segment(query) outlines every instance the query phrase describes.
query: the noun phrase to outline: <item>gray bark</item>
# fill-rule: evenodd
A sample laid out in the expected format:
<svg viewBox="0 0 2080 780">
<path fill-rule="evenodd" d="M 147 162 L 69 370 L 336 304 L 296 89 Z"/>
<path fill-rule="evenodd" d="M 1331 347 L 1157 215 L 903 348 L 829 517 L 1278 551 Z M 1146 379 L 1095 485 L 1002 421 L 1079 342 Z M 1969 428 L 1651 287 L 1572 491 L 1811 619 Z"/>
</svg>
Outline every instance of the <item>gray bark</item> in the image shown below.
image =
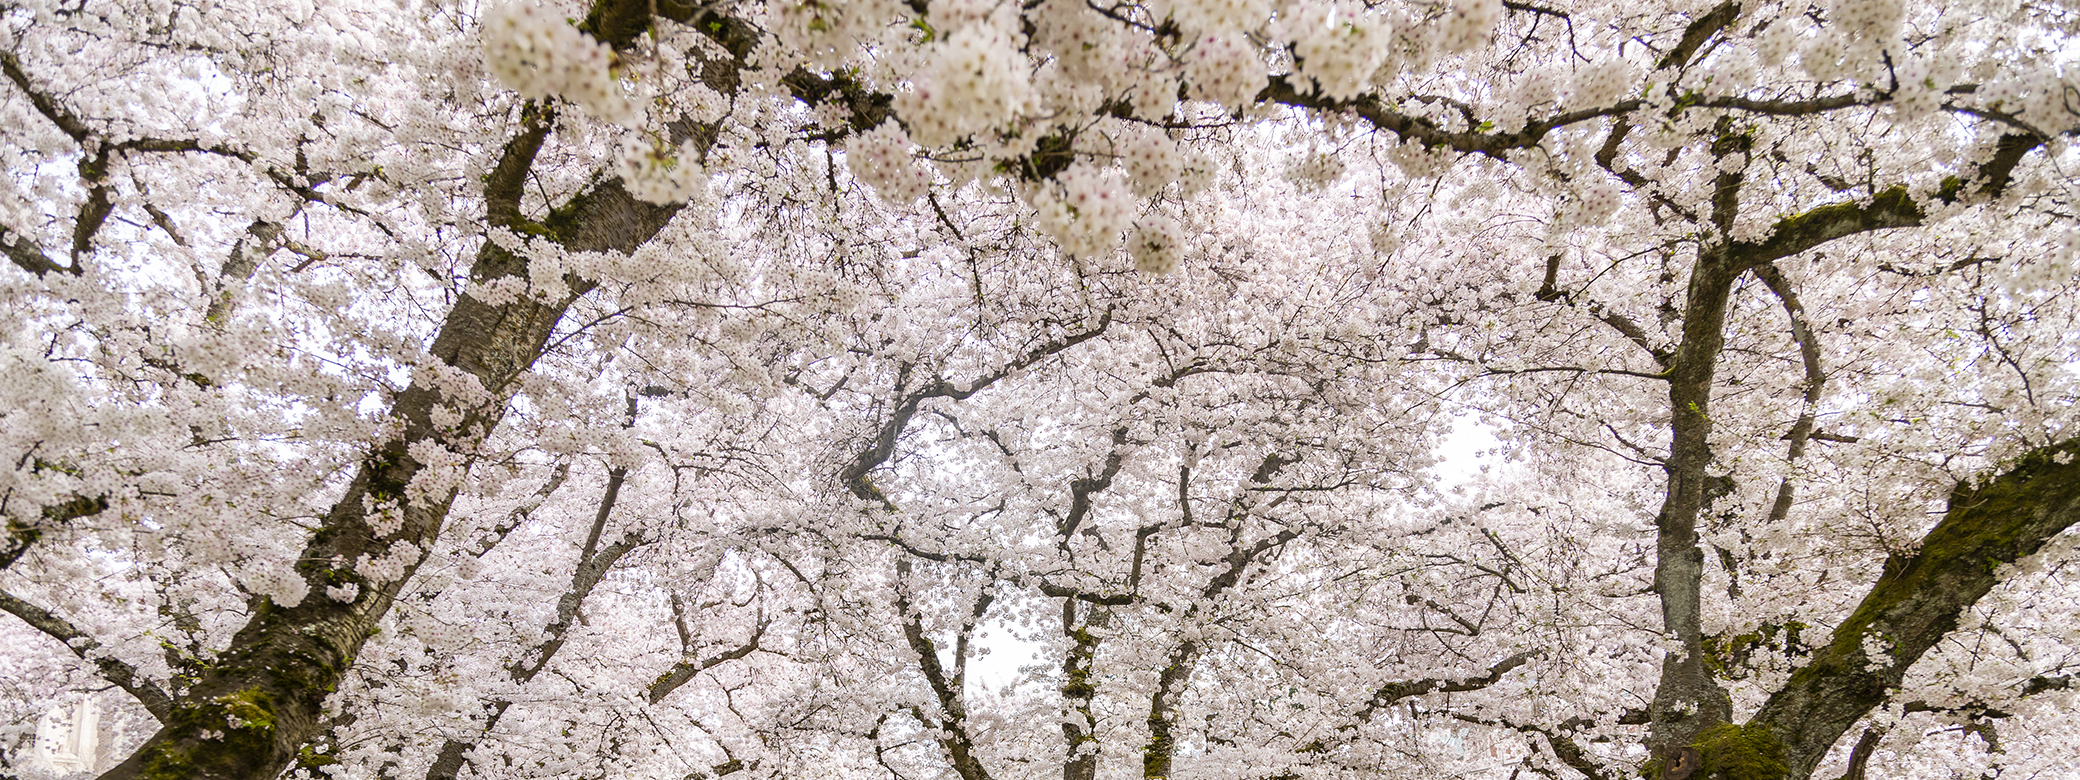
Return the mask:
<svg viewBox="0 0 2080 780">
<path fill-rule="evenodd" d="M 336 687 L 411 574 L 386 582 L 368 580 L 350 565 L 363 556 L 380 557 L 399 545 L 412 545 L 423 555 L 437 540 L 455 495 L 411 497 L 406 489 L 425 467 L 409 454 L 413 444 L 432 443 L 463 454 L 472 453 L 503 416 L 516 379 L 536 362 L 568 306 L 592 287 L 587 280 L 570 279 L 571 296 L 555 301 L 522 300 L 495 306 L 465 295 L 459 298 L 441 326 L 430 351 L 435 358 L 474 377 L 489 393 L 490 399 L 456 398 L 417 382 L 398 395 L 389 415 L 400 423 L 401 434 L 367 454 L 346 491 L 305 546 L 298 569 L 312 586 L 312 594 L 291 608 L 260 598 L 250 606 L 253 617 L 185 695 L 178 697 L 164 727 L 104 778 L 272 778 L 293 761 L 302 745 L 324 728 L 319 719 L 323 699 Z M 545 232 L 570 250 L 630 252 L 656 234 L 678 210 L 637 201 L 615 179 L 582 193 L 555 213 Z M 494 226 L 519 224 L 518 189 L 551 125 L 546 111 L 531 109 L 486 184 L 488 219 Z M 526 261 L 487 242 L 471 269 L 474 282 L 526 274 Z M 365 506 L 388 504 L 402 517 L 396 532 L 378 535 Z M 453 429 L 433 424 L 432 410 L 443 405 L 460 408 L 464 419 Z M 358 588 L 354 601 L 340 602 L 324 595 L 328 585 Z"/>
<path fill-rule="evenodd" d="M 1652 727 L 1647 746 L 1651 755 L 1664 757 L 1692 741 L 1702 729 L 1728 721 L 1732 708 L 1726 692 L 1713 680 L 1704 662 L 1701 614 L 1704 555 L 1698 545 L 1697 524 L 1707 500 L 1708 467 L 1713 457 L 1709 447 L 1711 386 L 1717 357 L 1723 345 L 1727 306 L 1733 284 L 1742 271 L 1722 251 L 1701 253 L 1692 272 L 1684 314 L 1683 335 L 1669 374 L 1669 402 L 1672 415 L 1670 452 L 1666 466 L 1669 477 L 1663 504 L 1656 520 L 1658 557 L 1653 586 L 1661 601 L 1664 631 L 1676 640 L 1680 648 L 1664 658 L 1658 688 L 1649 710 Z"/>
</svg>

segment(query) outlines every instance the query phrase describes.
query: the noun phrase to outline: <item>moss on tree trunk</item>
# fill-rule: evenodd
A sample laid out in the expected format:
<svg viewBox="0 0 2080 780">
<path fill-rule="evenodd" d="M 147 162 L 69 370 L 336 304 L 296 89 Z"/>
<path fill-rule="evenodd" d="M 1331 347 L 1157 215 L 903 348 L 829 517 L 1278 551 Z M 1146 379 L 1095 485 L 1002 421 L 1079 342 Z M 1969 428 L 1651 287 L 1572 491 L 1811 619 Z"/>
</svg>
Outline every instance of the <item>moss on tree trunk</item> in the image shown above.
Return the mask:
<svg viewBox="0 0 2080 780">
<path fill-rule="evenodd" d="M 1751 721 L 1748 729 L 1766 728 L 1783 746 L 1784 778 L 1807 778 L 1824 755 L 1853 724 L 1885 701 L 1914 663 L 1958 624 L 1959 616 L 1999 583 L 1998 569 L 2036 552 L 2047 542 L 2080 519 L 2080 438 L 2033 450 L 2004 472 L 1974 485 L 1960 483 L 1951 494 L 1945 518 L 1925 536 L 1917 553 L 1888 558 L 1882 575 L 1855 611 L 1836 628 L 1830 641 L 1769 700 Z M 1871 653 L 1870 646 L 1888 648 L 1884 653 Z"/>
</svg>

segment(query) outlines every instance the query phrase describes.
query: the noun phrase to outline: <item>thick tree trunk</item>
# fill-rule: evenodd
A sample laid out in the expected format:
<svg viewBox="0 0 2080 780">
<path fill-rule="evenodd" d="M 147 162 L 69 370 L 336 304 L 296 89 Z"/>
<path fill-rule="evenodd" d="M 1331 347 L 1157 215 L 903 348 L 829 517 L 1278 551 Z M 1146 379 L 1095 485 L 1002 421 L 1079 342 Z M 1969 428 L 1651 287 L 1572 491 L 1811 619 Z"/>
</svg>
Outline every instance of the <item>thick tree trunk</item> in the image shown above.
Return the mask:
<svg viewBox="0 0 2080 780">
<path fill-rule="evenodd" d="M 312 590 L 296 607 L 282 607 L 263 597 L 252 604 L 253 617 L 174 708 L 161 731 L 104 777 L 267 778 L 279 773 L 309 736 L 317 732 L 322 700 L 334 689 L 427 550 L 435 543 L 454 497 L 452 489 L 433 495 L 411 492 L 411 483 L 428 467 L 411 453 L 431 444 L 467 456 L 502 415 L 506 394 L 494 392 L 495 401 L 468 403 L 461 431 L 440 431 L 430 422 L 437 405 L 461 400 L 417 382 L 399 396 L 391 414 L 404 423 L 404 433 L 371 453 L 302 553 L 299 568 Z M 515 372 L 531 366 L 567 304 L 516 303 L 496 308 L 464 296 L 451 311 L 435 345 L 436 354 L 490 387 L 504 386 Z M 356 562 L 402 553 L 412 562 L 402 575 L 384 582 L 357 573 Z M 356 590 L 350 602 L 326 594 L 329 587 Z M 500 264 L 502 252 L 487 250 L 482 266 Z"/>
<path fill-rule="evenodd" d="M 1063 682 L 1061 693 L 1071 714 L 1062 721 L 1062 732 L 1067 753 L 1063 765 L 1062 780 L 1095 780 L 1099 754 L 1095 731 L 1095 714 L 1091 702 L 1095 694 L 1092 668 L 1099 639 L 1090 629 L 1103 622 L 1102 613 L 1093 609 L 1080 620 L 1076 617 L 1077 605 L 1074 599 L 1063 599 L 1062 626 L 1063 634 L 1075 642 L 1063 662 Z"/>
<path fill-rule="evenodd" d="M 1998 584 L 1997 569 L 2038 551 L 2046 542 L 2080 522 L 2080 437 L 2032 451 L 2009 470 L 1974 487 L 1960 483 L 1950 497 L 1945 518 L 1925 536 L 1916 554 L 1890 556 L 1880 578 L 1855 611 L 1835 629 L 1831 641 L 1770 698 L 1749 724 L 1748 731 L 1764 727 L 1780 748 L 1786 777 L 1803 780 L 1847 730 L 1885 700 L 1916 661 L 1956 626 L 1961 614 Z"/>
<path fill-rule="evenodd" d="M 1732 286 L 1742 274 L 1845 236 L 1920 224 L 1926 215 L 1921 204 L 1899 186 L 1867 200 L 1831 204 L 1780 220 L 1761 242 L 1737 242 L 1701 249 L 1687 289 L 1681 342 L 1669 370 L 1671 429 L 1667 492 L 1657 522 L 1657 565 L 1653 587 L 1661 599 L 1665 630 L 1680 648 L 1664 658 L 1650 717 L 1648 776 L 1675 780 L 1725 767 L 1725 752 L 1734 750 L 1762 763 L 1761 778 L 1778 772 L 1776 739 L 1788 749 L 1790 776 L 1802 778 L 1848 726 L 1883 698 L 1879 689 L 1869 704 L 1844 694 L 1872 682 L 1842 673 L 1869 676 L 1853 663 L 1833 664 L 1831 654 L 1799 673 L 1766 710 L 1774 737 L 1731 725 L 1731 701 L 1703 661 L 1701 624 L 1703 557 L 1695 527 L 1710 501 L 1710 400 L 1716 359 L 1722 348 Z M 1954 181 L 1931 197 L 1947 203 L 2000 196 L 2016 164 L 2040 142 L 2031 136 L 2011 135 L 2002 137 L 1992 157 L 1977 166 L 1976 185 Z M 1943 594 L 1913 596 L 1901 591 L 1883 597 L 1888 581 L 1882 581 L 1870 599 L 1955 602 L 1955 608 L 1939 619 L 1940 607 L 1918 619 L 1930 645 L 1953 625 L 1957 613 L 1977 599 L 1992 584 L 1989 565 L 1986 583 L 1975 592 L 1931 580 L 1906 587 L 1944 590 Z M 1731 235 L 1742 179 L 1737 173 L 1722 173 L 1716 178 L 1712 218 L 1722 234 Z M 1784 300 L 1812 382 L 1818 358 L 1782 279 L 1767 269 L 1763 279 Z M 1892 686 L 1927 646 L 1896 642 L 1899 663 L 1887 684 Z M 1723 135 L 1713 149 L 1720 156 L 1748 151 L 1745 135 Z M 1834 642 L 1860 660 L 1862 627 Z M 2028 547 L 2033 551 L 2058 530 L 2051 530 Z M 1799 714 L 1816 708 L 1833 716 Z M 1818 398 L 1808 386 L 1807 406 Z M 1788 504 L 1788 483 L 1778 503 Z M 1953 495 L 1953 518 L 1960 506 Z M 1836 724 L 1842 713 L 1856 713 Z"/>
<path fill-rule="evenodd" d="M 1734 282 L 1743 271 L 1722 249 L 1702 252 L 1692 273 L 1685 306 L 1682 339 L 1670 371 L 1671 446 L 1667 463 L 1668 483 L 1663 505 L 1656 520 L 1658 557 L 1653 586 L 1661 601 L 1664 630 L 1680 647 L 1663 659 L 1659 684 L 1649 712 L 1652 726 L 1648 743 L 1649 753 L 1671 766 L 1680 759 L 1675 753 L 1704 729 L 1731 718 L 1730 700 L 1703 663 L 1701 593 L 1704 556 L 1698 544 L 1697 524 L 1707 502 L 1708 467 L 1712 459 L 1710 401 L 1716 361 L 1723 344 L 1728 302 Z"/>
<path fill-rule="evenodd" d="M 431 494 L 409 487 L 430 466 L 419 459 L 440 447 L 465 463 L 503 416 L 515 379 L 534 365 L 568 306 L 592 284 L 572 278 L 570 296 L 552 301 L 525 299 L 495 306 L 466 295 L 457 298 L 430 350 L 452 374 L 444 388 L 417 381 L 396 398 L 390 415 L 401 424 L 401 434 L 371 452 L 301 555 L 299 568 L 312 590 L 293 608 L 256 598 L 249 622 L 195 684 L 177 698 L 163 728 L 103 778 L 271 778 L 279 774 L 320 729 L 321 703 L 337 686 L 419 562 L 435 544 L 454 498 L 453 488 Z M 544 232 L 571 251 L 631 251 L 655 235 L 678 209 L 639 202 L 612 179 L 557 210 Z M 531 115 L 486 187 L 492 224 L 512 224 L 518 210 L 502 208 L 498 184 L 523 177 L 547 129 L 546 115 Z M 474 281 L 526 275 L 526 261 L 487 242 L 471 272 Z M 398 554 L 409 557 L 409 566 L 392 580 L 375 580 L 356 572 L 357 562 Z M 437 427 L 432 412 L 441 406 L 463 412 L 459 426 Z M 327 594 L 328 587 L 352 590 L 351 600 L 342 601 Z"/>
</svg>

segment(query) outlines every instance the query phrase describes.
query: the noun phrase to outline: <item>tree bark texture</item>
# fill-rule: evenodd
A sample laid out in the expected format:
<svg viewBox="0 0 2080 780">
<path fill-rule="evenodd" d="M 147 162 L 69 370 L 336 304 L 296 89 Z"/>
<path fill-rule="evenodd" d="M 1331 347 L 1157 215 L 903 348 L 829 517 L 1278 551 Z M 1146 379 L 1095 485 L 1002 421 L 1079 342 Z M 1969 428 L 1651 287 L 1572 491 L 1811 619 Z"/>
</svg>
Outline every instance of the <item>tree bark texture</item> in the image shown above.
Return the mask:
<svg viewBox="0 0 2080 780">
<path fill-rule="evenodd" d="M 474 381 L 478 388 L 437 387 L 417 381 L 397 396 L 390 413 L 402 432 L 368 454 L 343 495 L 308 542 L 297 569 L 313 587 L 310 595 L 291 608 L 256 598 L 248 624 L 175 702 L 163 728 L 103 778 L 273 778 L 295 759 L 302 746 L 321 730 L 321 703 L 335 689 L 417 565 L 436 542 L 454 498 L 453 489 L 438 495 L 413 495 L 408 486 L 427 468 L 412 452 L 431 444 L 467 459 L 502 418 L 516 378 L 533 366 L 568 307 L 593 286 L 588 280 L 569 279 L 570 295 L 559 300 L 523 299 L 497 306 L 463 294 L 448 314 L 429 350 L 441 368 Z M 632 251 L 660 231 L 679 208 L 638 202 L 614 179 L 588 190 L 551 214 L 543 232 L 570 251 Z M 547 117 L 532 116 L 486 184 L 492 224 L 517 221 L 517 210 L 502 202 L 501 184 L 523 177 L 547 130 Z M 526 260 L 487 242 L 471 269 L 473 282 L 526 275 Z M 400 547 L 415 558 L 403 575 L 386 582 L 357 574 L 356 561 L 388 555 Z M 463 412 L 460 424 L 446 429 L 433 423 L 433 410 L 443 406 Z M 327 596 L 328 586 L 356 590 L 351 602 Z"/>
<path fill-rule="evenodd" d="M 1664 658 L 1659 683 L 1649 711 L 1652 727 L 1648 744 L 1650 755 L 1663 756 L 1692 741 L 1701 730 L 1731 718 L 1730 698 L 1712 678 L 1703 657 L 1702 602 L 1703 553 L 1698 544 L 1697 524 L 1706 504 L 1711 431 L 1710 400 L 1716 361 L 1723 344 L 1728 303 L 1734 282 L 1743 271 L 1723 250 L 1702 252 L 1691 275 L 1684 314 L 1682 339 L 1669 372 L 1671 444 L 1666 467 L 1669 482 L 1657 520 L 1657 563 L 1653 584 L 1661 602 L 1664 631 L 1678 642 L 1680 648 Z"/>
<path fill-rule="evenodd" d="M 2001 567 L 2033 554 L 2080 519 L 2080 437 L 2032 451 L 2006 471 L 1975 486 L 1961 483 L 1951 494 L 1944 519 L 1924 537 L 1917 553 L 1893 555 L 1886 561 L 1882 575 L 1854 612 L 1836 628 L 1829 643 L 1765 703 L 1748 727 L 1764 727 L 1781 746 L 1787 777 L 1803 780 L 1848 729 L 1887 699 L 1916 661 L 1957 626 L 1960 616 L 1998 583 Z"/>
</svg>

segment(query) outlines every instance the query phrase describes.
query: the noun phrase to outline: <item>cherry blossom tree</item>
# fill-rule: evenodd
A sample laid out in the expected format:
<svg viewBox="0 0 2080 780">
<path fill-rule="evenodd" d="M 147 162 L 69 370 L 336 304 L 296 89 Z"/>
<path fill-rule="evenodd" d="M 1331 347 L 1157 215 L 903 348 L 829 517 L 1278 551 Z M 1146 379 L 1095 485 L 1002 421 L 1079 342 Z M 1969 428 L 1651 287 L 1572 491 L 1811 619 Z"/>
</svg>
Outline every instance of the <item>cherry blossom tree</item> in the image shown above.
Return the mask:
<svg viewBox="0 0 2080 780">
<path fill-rule="evenodd" d="M 116 1 L 0 5 L 1 302 L 20 325 L 4 341 L 0 671 L 0 771 L 34 777 L 26 744 L 48 704 L 89 690 L 121 691 L 114 717 L 144 723 L 103 777 L 485 777 L 1288 778 L 1388 776 L 1729 778 L 2047 776 L 2071 764 L 2080 600 L 2071 569 L 2080 510 L 2073 136 L 2080 126 L 2071 12 L 2026 4 L 1238 0 L 849 2 L 165 3 Z M 1439 453 L 1449 431 L 1472 427 L 1497 438 L 1475 474 Z M 984 680 L 988 656 L 1029 654 L 1008 683 Z"/>
</svg>

